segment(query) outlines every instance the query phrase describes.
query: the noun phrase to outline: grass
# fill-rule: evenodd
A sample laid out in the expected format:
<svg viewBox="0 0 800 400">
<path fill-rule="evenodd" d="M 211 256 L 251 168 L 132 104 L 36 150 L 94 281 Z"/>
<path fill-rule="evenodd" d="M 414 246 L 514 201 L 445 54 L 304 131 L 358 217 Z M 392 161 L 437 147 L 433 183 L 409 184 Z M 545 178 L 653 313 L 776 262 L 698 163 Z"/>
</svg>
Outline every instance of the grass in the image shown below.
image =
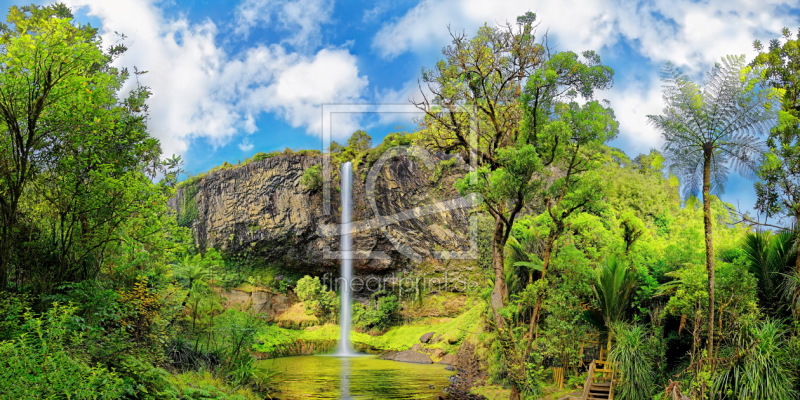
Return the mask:
<svg viewBox="0 0 800 400">
<path fill-rule="evenodd" d="M 411 320 L 428 317 L 438 317 L 445 316 L 450 317 L 459 315 L 463 310 L 467 304 L 468 296 L 463 294 L 445 292 L 425 296 L 425 301 L 420 304 L 416 304 L 406 305 L 400 313 L 404 319 Z"/>
<path fill-rule="evenodd" d="M 282 327 L 301 327 L 314 325 L 319 323 L 319 319 L 315 316 L 307 313 L 304 303 L 298 302 L 282 313 L 275 318 L 275 322 Z"/>
<path fill-rule="evenodd" d="M 433 332 L 441 336 L 442 340 L 427 347 L 434 348 L 439 348 L 447 352 L 454 352 L 465 337 L 477 329 L 485 306 L 484 302 L 477 302 L 460 315 L 454 318 L 432 318 L 411 324 L 392 328 L 382 335 L 378 336 L 372 336 L 364 333 L 352 332 L 352 342 L 363 344 L 375 349 L 390 351 L 405 350 L 418 343 L 421 336 L 426 333 Z M 298 340 L 311 341 L 337 340 L 339 336 L 339 326 L 335 324 L 328 324 L 299 330 L 287 329 L 272 325 L 266 327 L 256 334 L 256 341 L 261 343 L 254 346 L 254 350 L 268 353 L 283 345 L 286 345 Z"/>
<path fill-rule="evenodd" d="M 205 399 L 210 398 L 232 400 L 254 400 L 263 399 L 263 397 L 246 388 L 233 388 L 228 385 L 221 379 L 207 371 L 203 372 L 192 371 L 184 373 L 173 375 L 171 379 L 174 386 L 178 391 L 181 399 Z"/>
<path fill-rule="evenodd" d="M 509 398 L 510 394 L 510 389 L 505 389 L 498 385 L 483 385 L 481 386 L 477 386 L 472 389 L 470 393 L 471 393 L 483 396 L 489 400 L 504 400 Z"/>
</svg>

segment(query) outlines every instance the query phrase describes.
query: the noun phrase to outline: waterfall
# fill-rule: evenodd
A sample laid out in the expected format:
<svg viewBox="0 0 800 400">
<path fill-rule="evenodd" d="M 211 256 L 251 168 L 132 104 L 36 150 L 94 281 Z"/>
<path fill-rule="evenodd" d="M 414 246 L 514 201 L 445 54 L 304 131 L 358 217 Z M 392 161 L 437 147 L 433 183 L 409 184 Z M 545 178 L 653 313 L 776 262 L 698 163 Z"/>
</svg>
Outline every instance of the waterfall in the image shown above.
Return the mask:
<svg viewBox="0 0 800 400">
<path fill-rule="evenodd" d="M 351 226 L 352 196 L 352 166 L 350 162 L 342 163 L 341 170 L 341 241 L 340 247 L 341 261 L 340 294 L 340 336 L 337 355 L 342 356 L 354 355 L 350 339 L 350 335 L 352 315 L 351 291 L 352 271 L 352 258 L 351 253 L 352 249 Z"/>
</svg>

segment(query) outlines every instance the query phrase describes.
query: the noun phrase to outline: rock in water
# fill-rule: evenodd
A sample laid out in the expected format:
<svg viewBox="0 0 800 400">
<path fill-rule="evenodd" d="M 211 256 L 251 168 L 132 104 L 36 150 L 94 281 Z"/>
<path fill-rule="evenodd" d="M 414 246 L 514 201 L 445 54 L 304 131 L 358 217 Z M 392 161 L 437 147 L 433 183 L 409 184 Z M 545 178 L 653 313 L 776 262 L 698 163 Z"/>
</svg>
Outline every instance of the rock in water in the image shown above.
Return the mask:
<svg viewBox="0 0 800 400">
<path fill-rule="evenodd" d="M 394 352 L 389 352 L 382 355 L 381 359 L 404 362 L 412 363 L 427 364 L 431 364 L 433 363 L 429 355 L 412 350 L 408 350 L 404 351 Z"/>
</svg>

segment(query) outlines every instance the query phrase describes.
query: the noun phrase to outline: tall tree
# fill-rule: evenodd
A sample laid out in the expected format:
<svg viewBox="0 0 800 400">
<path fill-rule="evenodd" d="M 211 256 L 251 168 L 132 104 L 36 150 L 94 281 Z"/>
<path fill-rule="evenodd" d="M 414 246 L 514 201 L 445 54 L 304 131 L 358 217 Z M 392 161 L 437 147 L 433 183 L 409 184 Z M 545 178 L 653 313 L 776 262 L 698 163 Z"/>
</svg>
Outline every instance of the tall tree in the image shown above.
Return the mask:
<svg viewBox="0 0 800 400">
<path fill-rule="evenodd" d="M 711 192 L 722 193 L 729 170 L 732 168 L 742 173 L 752 173 L 761 154 L 762 142 L 760 138 L 770 127 L 775 117 L 774 93 L 762 84 L 763 74 L 759 74 L 746 66 L 744 56 L 726 56 L 711 69 L 701 87 L 670 63 L 666 66 L 663 77 L 664 84 L 663 97 L 666 104 L 662 115 L 648 115 L 649 122 L 662 134 L 665 141 L 664 154 L 673 172 L 683 178 L 684 194 L 691 194 L 702 189 L 705 242 L 705 261 L 708 279 L 708 338 L 707 345 L 708 357 L 714 357 L 714 301 L 714 250 L 712 237 Z"/>
<path fill-rule="evenodd" d="M 759 171 L 760 182 L 755 183 L 758 199 L 756 207 L 770 216 L 783 214 L 788 216 L 793 220 L 795 233 L 795 248 L 800 249 L 800 29 L 793 39 L 790 31 L 784 27 L 782 34 L 783 43 L 778 39 L 772 40 L 766 50 L 758 40 L 753 45 L 759 53 L 754 60 L 754 65 L 765 68 L 767 82 L 773 87 L 782 91 L 781 106 L 777 126 L 771 131 L 767 140 L 768 151 Z M 797 257 L 794 272 L 800 277 L 800 257 Z"/>
<path fill-rule="evenodd" d="M 555 221 L 562 221 L 566 216 L 590 203 L 588 195 L 574 193 L 581 176 L 591 165 L 586 156 L 595 145 L 613 136 L 617 130 L 612 111 L 595 100 L 582 104 L 571 101 L 579 95 L 590 101 L 594 90 L 610 87 L 612 74 L 611 68 L 603 66 L 595 53 L 586 51 L 582 58 L 571 52 L 550 54 L 545 46 L 535 41 L 535 14 L 529 13 L 518 18 L 516 26 L 482 27 L 473 39 L 461 34 L 452 34 L 452 44 L 443 50 L 444 58 L 432 70 L 423 69 L 422 79 L 432 94 L 415 105 L 426 113 L 425 130 L 420 139 L 425 145 L 439 150 L 460 153 L 466 160 L 475 164 L 478 168 L 458 183 L 461 193 L 479 193 L 483 199 L 483 206 L 494 220 L 492 243 L 492 268 L 494 280 L 490 303 L 494 311 L 494 319 L 512 385 L 511 398 L 518 398 L 527 385 L 526 366 L 529 346 L 518 346 L 503 310 L 508 303 L 508 288 L 504 268 L 504 249 L 515 220 L 526 207 L 548 211 Z M 550 258 L 545 253 L 543 265 L 545 272 Z M 565 207 L 564 200 L 576 200 Z M 554 241 L 548 241 L 551 251 Z M 551 235 L 558 235 L 557 227 Z"/>
<path fill-rule="evenodd" d="M 6 24 L 0 24 L 0 128 L 3 134 L 0 139 L 0 290 L 6 287 L 13 264 L 55 268 L 43 281 L 86 278 L 99 268 L 105 246 L 116 237 L 112 234 L 129 217 L 144 209 L 140 203 L 153 186 L 143 175 L 146 169 L 156 172 L 161 169 L 159 143 L 147 134 L 145 125 L 147 88 L 136 88 L 126 99 L 118 100 L 118 92 L 130 74 L 111 66 L 112 59 L 126 49 L 118 44 L 104 51 L 96 29 L 73 22 L 71 11 L 61 4 L 46 6 L 10 7 Z M 13 257 L 14 250 L 20 250 L 17 235 L 24 219 L 28 237 L 42 237 L 41 253 L 47 253 L 47 262 L 30 261 L 30 255 Z M 41 226 L 33 220 L 39 217 Z"/>
</svg>

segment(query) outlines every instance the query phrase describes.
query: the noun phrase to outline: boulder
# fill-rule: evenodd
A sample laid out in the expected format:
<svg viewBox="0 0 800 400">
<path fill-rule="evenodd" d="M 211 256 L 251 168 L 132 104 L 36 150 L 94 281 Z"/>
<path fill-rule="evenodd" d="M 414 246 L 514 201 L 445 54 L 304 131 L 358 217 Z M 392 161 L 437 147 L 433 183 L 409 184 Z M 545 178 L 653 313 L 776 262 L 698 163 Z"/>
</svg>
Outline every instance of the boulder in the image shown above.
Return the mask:
<svg viewBox="0 0 800 400">
<path fill-rule="evenodd" d="M 429 343 L 435 334 L 435 332 L 428 332 L 420 337 L 420 342 L 423 343 Z"/>
<path fill-rule="evenodd" d="M 381 359 L 403 362 L 425 364 L 431 364 L 433 363 L 429 355 L 412 350 L 404 350 L 406 351 L 393 352 L 389 352 L 382 355 Z"/>
<path fill-rule="evenodd" d="M 446 354 L 444 350 L 436 348 L 432 349 L 427 349 L 426 353 L 430 354 L 433 358 L 442 358 Z"/>
<path fill-rule="evenodd" d="M 438 363 L 452 365 L 456 363 L 456 355 L 454 354 L 445 354 L 440 360 Z"/>
</svg>

